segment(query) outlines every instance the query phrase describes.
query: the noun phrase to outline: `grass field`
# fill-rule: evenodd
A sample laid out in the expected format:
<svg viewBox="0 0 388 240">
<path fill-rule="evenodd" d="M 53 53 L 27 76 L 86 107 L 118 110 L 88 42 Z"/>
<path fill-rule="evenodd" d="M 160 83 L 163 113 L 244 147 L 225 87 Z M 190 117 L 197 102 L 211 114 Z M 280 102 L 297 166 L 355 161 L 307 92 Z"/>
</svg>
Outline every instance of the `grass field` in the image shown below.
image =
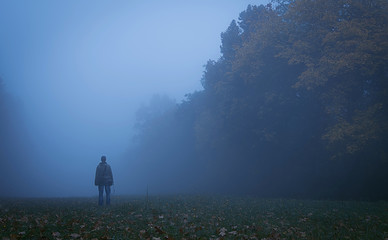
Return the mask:
<svg viewBox="0 0 388 240">
<path fill-rule="evenodd" d="M 388 202 L 319 201 L 245 198 L 228 197 L 174 196 L 150 197 L 148 204 L 144 197 L 124 197 L 114 196 L 111 207 L 97 207 L 97 198 L 63 198 L 41 199 L 0 199 L 0 221 L 1 227 L 0 234 L 2 239 L 267 239 L 388 239 Z"/>
</svg>

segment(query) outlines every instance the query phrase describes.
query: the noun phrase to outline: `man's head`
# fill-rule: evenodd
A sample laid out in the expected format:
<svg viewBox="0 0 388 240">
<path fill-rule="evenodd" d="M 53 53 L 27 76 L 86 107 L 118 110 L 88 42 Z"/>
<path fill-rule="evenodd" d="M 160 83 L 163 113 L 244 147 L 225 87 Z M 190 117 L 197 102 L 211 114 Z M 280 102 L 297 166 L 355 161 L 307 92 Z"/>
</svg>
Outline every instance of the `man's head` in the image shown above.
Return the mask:
<svg viewBox="0 0 388 240">
<path fill-rule="evenodd" d="M 106 162 L 106 156 L 101 156 L 101 162 Z"/>
</svg>

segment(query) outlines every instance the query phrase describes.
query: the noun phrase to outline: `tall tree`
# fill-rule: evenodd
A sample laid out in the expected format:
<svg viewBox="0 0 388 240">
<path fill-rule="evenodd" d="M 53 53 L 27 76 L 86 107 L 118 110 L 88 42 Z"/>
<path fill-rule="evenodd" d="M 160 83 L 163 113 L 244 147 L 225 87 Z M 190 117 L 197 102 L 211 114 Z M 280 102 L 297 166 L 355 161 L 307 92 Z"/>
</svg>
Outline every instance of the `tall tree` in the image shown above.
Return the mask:
<svg viewBox="0 0 388 240">
<path fill-rule="evenodd" d="M 7 92 L 0 78 L 0 159 L 1 163 L 0 174 L 0 186 L 2 190 L 0 196 L 26 196 L 31 193 L 30 188 L 27 186 L 33 175 L 28 169 L 31 169 L 32 163 L 31 157 L 33 154 L 30 140 L 27 133 L 24 120 L 21 113 L 21 106 L 19 102 Z"/>
<path fill-rule="evenodd" d="M 388 165 L 386 148 L 388 136 L 387 116 L 388 70 L 388 2 L 384 0 L 279 0 L 268 6 L 250 6 L 240 14 L 239 21 L 233 21 L 221 37 L 222 42 L 221 49 L 222 57 L 216 61 L 208 61 L 202 80 L 203 91 L 191 94 L 169 114 L 162 118 L 174 128 L 168 128 L 170 133 L 180 132 L 168 147 L 170 151 L 178 153 L 176 146 L 183 150 L 186 143 L 196 147 L 187 147 L 192 155 L 187 162 L 201 170 L 196 183 L 203 191 L 258 194 L 265 196 L 288 196 L 350 198 L 388 198 L 388 190 L 382 190 L 379 186 L 388 184 Z"/>
</svg>

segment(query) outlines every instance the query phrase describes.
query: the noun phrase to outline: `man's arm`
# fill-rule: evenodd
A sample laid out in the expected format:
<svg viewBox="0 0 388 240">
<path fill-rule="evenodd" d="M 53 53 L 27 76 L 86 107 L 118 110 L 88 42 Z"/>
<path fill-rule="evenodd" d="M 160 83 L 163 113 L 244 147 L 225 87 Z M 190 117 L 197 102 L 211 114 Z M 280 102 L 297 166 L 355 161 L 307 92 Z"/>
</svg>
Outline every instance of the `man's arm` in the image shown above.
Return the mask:
<svg viewBox="0 0 388 240">
<path fill-rule="evenodd" d="M 111 167 L 109 165 L 109 175 L 111 179 L 111 183 L 113 186 L 114 181 L 113 180 L 113 176 Z"/>
<path fill-rule="evenodd" d="M 98 175 L 97 177 L 98 173 L 98 167 L 97 165 L 95 176 L 95 185 L 97 186 L 98 185 L 97 181 Z"/>
</svg>

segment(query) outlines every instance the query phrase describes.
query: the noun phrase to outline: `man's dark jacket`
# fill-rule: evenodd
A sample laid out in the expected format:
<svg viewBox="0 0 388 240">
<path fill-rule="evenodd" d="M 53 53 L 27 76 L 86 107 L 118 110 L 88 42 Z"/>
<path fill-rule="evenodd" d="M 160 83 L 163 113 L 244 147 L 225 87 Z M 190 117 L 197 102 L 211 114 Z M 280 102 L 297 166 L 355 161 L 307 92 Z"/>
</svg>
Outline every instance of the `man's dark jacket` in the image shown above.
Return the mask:
<svg viewBox="0 0 388 240">
<path fill-rule="evenodd" d="M 105 162 L 100 162 L 96 169 L 95 180 L 95 184 L 96 186 L 103 185 L 113 185 L 113 176 L 112 171 L 110 165 Z"/>
</svg>

